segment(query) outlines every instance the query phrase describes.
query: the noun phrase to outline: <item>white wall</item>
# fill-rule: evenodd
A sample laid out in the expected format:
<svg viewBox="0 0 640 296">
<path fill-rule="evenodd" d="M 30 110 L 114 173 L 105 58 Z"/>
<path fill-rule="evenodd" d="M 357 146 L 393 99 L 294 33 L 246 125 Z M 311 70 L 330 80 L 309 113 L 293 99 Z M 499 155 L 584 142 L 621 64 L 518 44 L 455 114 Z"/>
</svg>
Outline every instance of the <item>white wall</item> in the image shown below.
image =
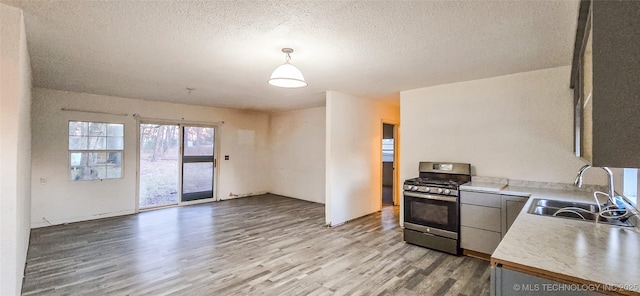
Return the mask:
<svg viewBox="0 0 640 296">
<path fill-rule="evenodd" d="M 365 99 L 331 91 L 326 94 L 327 131 L 326 137 L 326 197 L 325 216 L 327 225 L 338 225 L 345 222 L 381 210 L 381 188 L 382 166 L 381 154 L 382 124 L 383 120 L 399 122 L 399 110 L 397 104 Z"/>
<path fill-rule="evenodd" d="M 30 214 L 31 192 L 30 188 L 31 152 L 31 128 L 30 124 L 31 90 L 31 73 L 22 12 L 18 9 L 0 4 L 0 173 L 0 295 L 20 295 L 30 233 Z"/>
<path fill-rule="evenodd" d="M 401 113 L 403 140 L 401 151 L 401 180 L 417 177 L 418 161 L 441 161 L 471 163 L 473 175 L 503 177 L 511 179 L 549 182 L 572 183 L 579 169 L 584 163 L 573 154 L 573 97 L 569 84 L 570 68 L 568 66 L 425 88 L 401 92 Z M 593 169 L 585 183 L 600 183 L 606 179 Z"/>
<path fill-rule="evenodd" d="M 131 114 L 137 113 L 144 117 L 214 123 L 220 121 L 225 122 L 220 129 L 220 153 L 218 183 L 218 193 L 220 198 L 227 199 L 230 193 L 242 196 L 267 192 L 269 188 L 268 165 L 268 129 L 269 119 L 267 114 L 227 109 L 149 101 L 34 88 L 33 93 L 33 154 L 32 187 L 33 199 L 31 221 L 33 228 L 50 225 L 43 219 L 55 224 L 133 213 L 136 205 L 136 170 L 137 148 L 136 121 Z M 69 180 L 68 123 L 71 120 L 125 123 L 124 179 L 98 181 L 79 181 L 73 182 Z M 125 113 L 129 116 L 64 111 L 60 108 L 66 108 L 114 113 Z M 41 185 L 40 178 L 46 179 L 46 183 Z M 229 155 L 231 160 L 223 160 L 225 155 Z"/>
<path fill-rule="evenodd" d="M 270 149 L 270 169 L 268 173 L 271 178 L 271 186 L 269 192 L 290 197 L 306 200 L 318 203 L 325 203 L 325 157 L 326 125 L 326 107 L 318 107 L 273 114 L 270 117 L 269 133 Z"/>
</svg>

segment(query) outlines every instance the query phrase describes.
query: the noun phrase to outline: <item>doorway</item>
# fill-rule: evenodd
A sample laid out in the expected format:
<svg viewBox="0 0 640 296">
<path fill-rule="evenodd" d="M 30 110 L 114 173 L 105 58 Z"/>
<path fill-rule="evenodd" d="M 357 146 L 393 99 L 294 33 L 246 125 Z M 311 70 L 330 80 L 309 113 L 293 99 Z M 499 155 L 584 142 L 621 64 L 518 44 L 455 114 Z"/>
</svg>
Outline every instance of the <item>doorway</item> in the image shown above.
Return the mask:
<svg viewBox="0 0 640 296">
<path fill-rule="evenodd" d="M 215 150 L 216 127 L 208 126 L 197 126 L 177 124 L 151 123 L 140 123 L 139 128 L 139 172 L 138 209 L 144 210 L 162 207 L 179 205 L 186 203 L 202 202 L 215 200 L 215 169 L 216 165 Z"/>
<path fill-rule="evenodd" d="M 180 129 L 179 125 L 151 124 L 140 124 L 139 179 L 139 208 L 144 209 L 174 205 L 177 205 L 179 201 L 179 196 L 180 140 Z"/>
<path fill-rule="evenodd" d="M 382 152 L 382 206 L 393 206 L 394 204 L 395 172 L 394 174 L 395 166 L 395 125 L 387 123 L 383 123 Z"/>
</svg>

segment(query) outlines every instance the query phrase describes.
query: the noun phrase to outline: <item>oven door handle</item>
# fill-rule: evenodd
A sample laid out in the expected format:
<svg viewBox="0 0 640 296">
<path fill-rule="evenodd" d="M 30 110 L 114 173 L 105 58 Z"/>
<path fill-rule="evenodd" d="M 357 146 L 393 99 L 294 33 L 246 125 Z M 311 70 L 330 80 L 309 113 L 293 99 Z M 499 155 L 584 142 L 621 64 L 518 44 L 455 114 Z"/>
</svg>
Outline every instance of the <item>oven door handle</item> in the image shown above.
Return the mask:
<svg viewBox="0 0 640 296">
<path fill-rule="evenodd" d="M 457 202 L 457 197 L 439 196 L 426 194 L 422 194 L 411 192 L 409 192 L 405 191 L 403 195 L 408 196 L 426 199 L 437 200 L 449 202 Z"/>
</svg>

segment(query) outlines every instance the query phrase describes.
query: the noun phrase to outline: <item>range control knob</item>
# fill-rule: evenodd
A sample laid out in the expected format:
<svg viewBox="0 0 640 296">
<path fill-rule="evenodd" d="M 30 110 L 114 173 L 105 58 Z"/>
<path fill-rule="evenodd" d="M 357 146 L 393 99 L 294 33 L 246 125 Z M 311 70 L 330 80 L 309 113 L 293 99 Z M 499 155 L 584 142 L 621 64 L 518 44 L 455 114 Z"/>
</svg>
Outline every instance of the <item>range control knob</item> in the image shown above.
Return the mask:
<svg viewBox="0 0 640 296">
<path fill-rule="evenodd" d="M 442 193 L 443 191 L 443 189 L 442 188 L 438 188 L 437 191 L 437 193 Z"/>
<path fill-rule="evenodd" d="M 449 189 L 445 189 L 444 192 L 444 194 L 450 194 L 451 192 L 451 190 Z"/>
<path fill-rule="evenodd" d="M 431 188 L 427 187 L 424 189 L 424 192 L 430 192 Z"/>
<path fill-rule="evenodd" d="M 418 189 L 418 187 L 416 186 L 412 186 L 411 190 L 417 191 Z"/>
</svg>

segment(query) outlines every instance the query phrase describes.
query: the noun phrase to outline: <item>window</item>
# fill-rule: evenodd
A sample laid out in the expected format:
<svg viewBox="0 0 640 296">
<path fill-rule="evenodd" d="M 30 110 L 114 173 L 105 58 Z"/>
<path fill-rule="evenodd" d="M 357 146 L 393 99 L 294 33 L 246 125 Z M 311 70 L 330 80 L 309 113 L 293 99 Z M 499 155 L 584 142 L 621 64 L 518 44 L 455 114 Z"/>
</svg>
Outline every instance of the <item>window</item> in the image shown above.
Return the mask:
<svg viewBox="0 0 640 296">
<path fill-rule="evenodd" d="M 394 160 L 394 139 L 392 138 L 390 139 L 382 139 L 382 158 L 383 162 L 393 162 Z"/>
<path fill-rule="evenodd" d="M 70 177 L 72 181 L 91 180 L 114 179 L 122 178 L 123 173 L 122 168 L 122 163 L 124 140 L 124 125 L 108 123 L 91 122 L 69 121 L 69 141 Z"/>
<path fill-rule="evenodd" d="M 638 169 L 632 168 L 623 168 L 623 195 L 629 199 L 633 203 L 638 207 L 638 200 L 639 202 L 638 195 Z"/>
</svg>

